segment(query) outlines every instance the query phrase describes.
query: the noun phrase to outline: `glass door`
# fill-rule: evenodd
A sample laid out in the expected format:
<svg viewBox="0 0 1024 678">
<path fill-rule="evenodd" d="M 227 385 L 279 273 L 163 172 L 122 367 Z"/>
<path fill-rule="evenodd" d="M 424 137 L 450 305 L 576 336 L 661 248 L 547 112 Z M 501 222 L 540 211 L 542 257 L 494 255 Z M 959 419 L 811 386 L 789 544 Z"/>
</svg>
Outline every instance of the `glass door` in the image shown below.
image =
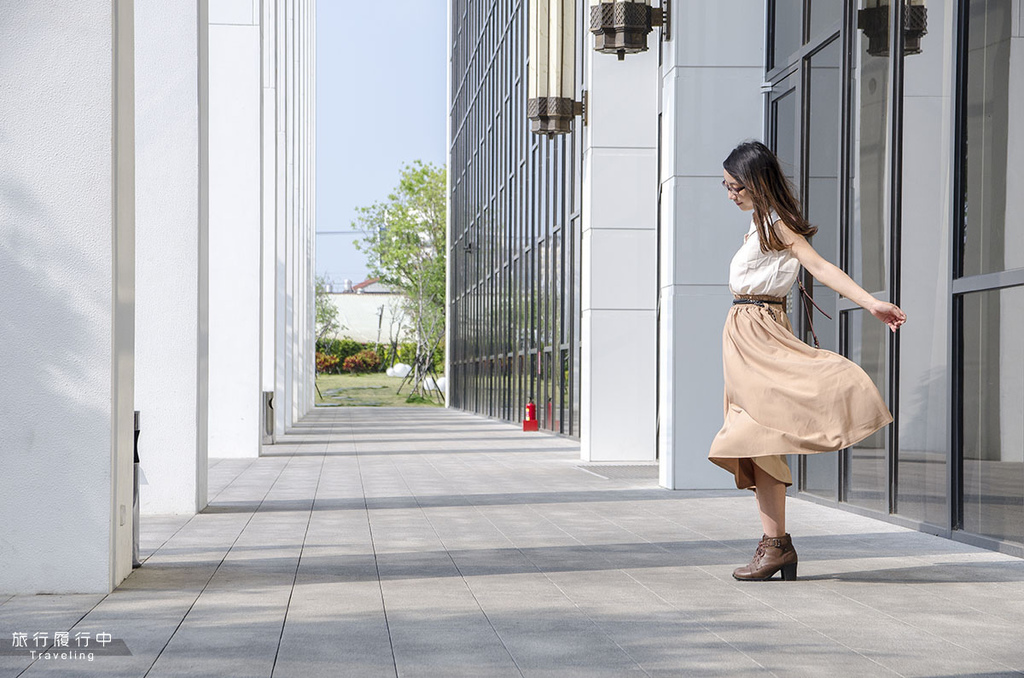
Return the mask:
<svg viewBox="0 0 1024 678">
<path fill-rule="evenodd" d="M 768 108 L 768 144 L 776 153 L 788 178 L 798 194 L 808 219 L 820 229 L 811 242 L 818 252 L 829 261 L 839 264 L 841 223 L 841 131 L 843 98 L 842 47 L 837 23 L 829 25 L 834 30 L 806 43 L 791 58 L 792 64 L 774 69 Z M 814 455 L 790 460 L 797 463 L 799 490 L 830 500 L 838 499 L 839 465 L 837 455 Z M 805 275 L 804 284 L 819 306 L 831 315 L 833 321 L 818 313 L 814 319 L 814 330 L 823 349 L 838 350 L 837 299 L 835 293 Z M 796 334 L 811 343 L 812 337 L 798 292 L 790 293 L 790 319 Z M 776 26 L 779 22 L 778 13 L 785 8 L 776 6 Z M 776 44 L 776 59 L 781 54 Z"/>
</svg>

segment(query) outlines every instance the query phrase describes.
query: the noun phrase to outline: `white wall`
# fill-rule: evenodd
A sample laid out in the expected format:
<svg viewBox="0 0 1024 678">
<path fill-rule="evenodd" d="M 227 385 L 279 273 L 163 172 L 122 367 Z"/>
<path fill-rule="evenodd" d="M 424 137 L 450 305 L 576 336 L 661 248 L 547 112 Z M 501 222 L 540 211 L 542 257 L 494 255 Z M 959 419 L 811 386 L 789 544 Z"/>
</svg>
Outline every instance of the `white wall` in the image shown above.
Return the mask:
<svg viewBox="0 0 1024 678">
<path fill-rule="evenodd" d="M 380 294 L 338 293 L 328 295 L 330 302 L 338 311 L 338 322 L 343 328 L 336 333 L 337 338 L 348 337 L 360 342 L 376 342 L 387 343 L 393 333 L 405 342 L 412 331 L 408 318 L 403 316 L 402 308 L 405 301 L 403 295 L 391 294 Z"/>
<path fill-rule="evenodd" d="M 763 73 L 764 2 L 760 0 L 722 0 L 717 2 L 673 3 L 672 40 L 664 44 L 662 78 L 662 208 L 660 306 L 661 359 L 659 448 L 661 461 L 661 485 L 674 489 L 717 488 L 734 487 L 731 476 L 706 460 L 710 443 L 723 422 L 723 387 L 720 333 L 733 296 L 728 291 L 728 265 L 749 224 L 749 215 L 739 212 L 721 189 L 722 161 L 737 143 L 761 135 L 763 101 L 760 90 Z"/>
<path fill-rule="evenodd" d="M 0 208 L 0 284 L 3 288 L 0 365 L 4 388 L 0 390 L 0 448 L 4 471 L 0 478 L 0 593 L 108 592 L 130 572 L 134 307 L 133 55 L 131 2 L 81 0 L 71 13 L 65 5 L 28 0 L 6 4 L 0 27 Z"/>
<path fill-rule="evenodd" d="M 135 407 L 141 414 L 140 460 L 145 482 L 140 489 L 142 514 L 192 513 L 206 506 L 207 442 L 205 431 L 208 383 L 199 366 L 207 362 L 208 343 L 199 318 L 208 297 L 208 266 L 201 265 L 200 254 L 208 235 L 201 139 L 205 139 L 206 110 L 199 93 L 205 85 L 205 30 L 200 36 L 200 27 L 205 21 L 205 2 L 191 3 L 142 3 L 136 11 L 136 180 L 137 184 L 136 359 Z"/>
<path fill-rule="evenodd" d="M 210 185 L 209 208 L 209 454 L 213 457 L 255 457 L 259 453 L 260 407 L 261 219 L 262 202 L 261 189 L 261 46 L 259 0 L 210 0 L 209 13 L 209 122 L 210 138 L 209 159 Z"/>
<path fill-rule="evenodd" d="M 586 35 L 584 78 L 589 95 L 588 125 L 583 128 L 582 290 L 581 455 L 585 461 L 653 461 L 656 455 L 657 301 L 658 44 L 659 30 L 647 36 L 652 49 L 620 61 L 613 55 L 599 54 L 592 49 L 593 36 Z"/>
</svg>

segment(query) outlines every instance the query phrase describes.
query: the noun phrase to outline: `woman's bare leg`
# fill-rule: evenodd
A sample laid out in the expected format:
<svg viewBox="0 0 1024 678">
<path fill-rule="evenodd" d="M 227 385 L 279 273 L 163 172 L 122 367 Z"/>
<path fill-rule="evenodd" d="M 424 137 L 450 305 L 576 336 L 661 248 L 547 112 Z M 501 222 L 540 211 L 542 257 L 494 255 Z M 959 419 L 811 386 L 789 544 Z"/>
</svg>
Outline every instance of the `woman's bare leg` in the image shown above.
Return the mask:
<svg viewBox="0 0 1024 678">
<path fill-rule="evenodd" d="M 755 492 L 764 532 L 767 537 L 781 537 L 786 534 L 785 515 L 786 487 L 784 483 L 778 480 L 763 470 L 755 462 L 754 466 Z"/>
</svg>

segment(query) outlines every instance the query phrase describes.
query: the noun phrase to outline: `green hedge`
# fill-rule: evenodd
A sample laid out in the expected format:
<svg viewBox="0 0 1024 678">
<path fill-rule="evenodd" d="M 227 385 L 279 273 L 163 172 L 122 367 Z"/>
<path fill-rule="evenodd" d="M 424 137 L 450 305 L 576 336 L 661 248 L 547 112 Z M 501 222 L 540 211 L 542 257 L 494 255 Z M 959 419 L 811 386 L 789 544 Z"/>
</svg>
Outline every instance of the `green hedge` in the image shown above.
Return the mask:
<svg viewBox="0 0 1024 678">
<path fill-rule="evenodd" d="M 397 356 L 392 360 L 390 344 L 360 343 L 350 338 L 318 340 L 316 344 L 316 353 L 334 357 L 338 359 L 337 365 L 327 370 L 326 373 L 342 373 L 345 360 L 363 351 L 368 350 L 375 352 L 380 360 L 378 371 L 385 371 L 387 367 L 399 362 L 411 365 L 415 361 L 416 345 L 412 342 L 403 342 L 398 345 Z M 444 370 L 444 345 L 442 341 L 434 357 L 434 370 L 439 376 Z"/>
</svg>

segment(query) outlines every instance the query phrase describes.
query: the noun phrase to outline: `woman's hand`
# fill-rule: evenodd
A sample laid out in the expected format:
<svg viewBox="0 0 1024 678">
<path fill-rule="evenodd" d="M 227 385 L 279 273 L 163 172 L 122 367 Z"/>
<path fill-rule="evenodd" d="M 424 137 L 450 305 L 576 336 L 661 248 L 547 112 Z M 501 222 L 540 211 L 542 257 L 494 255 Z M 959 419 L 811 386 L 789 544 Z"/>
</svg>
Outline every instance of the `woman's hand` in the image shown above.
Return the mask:
<svg viewBox="0 0 1024 678">
<path fill-rule="evenodd" d="M 889 327 L 891 331 L 895 332 L 900 326 L 906 322 L 907 316 L 900 308 L 893 304 L 886 302 L 875 300 L 875 303 L 871 305 L 868 309 L 871 314 Z"/>
</svg>

